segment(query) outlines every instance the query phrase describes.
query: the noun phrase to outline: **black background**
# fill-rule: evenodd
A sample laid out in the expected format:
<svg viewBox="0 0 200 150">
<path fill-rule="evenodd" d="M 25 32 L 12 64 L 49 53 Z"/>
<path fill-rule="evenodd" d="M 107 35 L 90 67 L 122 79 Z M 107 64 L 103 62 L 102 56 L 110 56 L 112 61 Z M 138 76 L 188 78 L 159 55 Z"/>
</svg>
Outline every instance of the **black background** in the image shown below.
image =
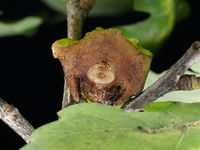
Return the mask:
<svg viewBox="0 0 200 150">
<path fill-rule="evenodd" d="M 60 110 L 62 98 L 63 84 L 63 74 L 61 66 L 58 60 L 53 59 L 51 51 L 51 43 L 58 39 L 66 36 L 66 22 L 63 22 L 52 25 L 43 24 L 40 28 L 36 35 L 32 37 L 17 36 L 0 38 L 0 97 L 4 99 L 9 103 L 17 107 L 27 120 L 36 128 L 46 123 L 56 120 L 57 118 L 56 112 Z M 154 71 L 159 72 L 164 70 L 171 66 L 185 51 L 189 47 L 191 43 L 199 39 L 199 29 L 200 25 L 199 20 L 199 8 L 198 1 L 192 0 L 194 1 L 190 1 L 191 9 L 191 14 L 187 19 L 177 24 L 170 37 L 161 51 L 154 59 L 151 67 Z M 51 16 L 52 15 L 56 14 L 39 1 L 29 1 L 25 0 L 15 1 L 11 1 L 1 0 L 0 5 L 0 10 L 4 10 L 5 14 L 0 19 L 14 19 L 31 15 L 39 10 L 48 10 Z M 145 18 L 149 15 L 138 13 L 136 14 L 126 14 L 115 17 L 102 17 L 85 19 L 84 32 L 92 30 L 97 26 L 108 27 L 116 25 L 131 23 Z M 23 140 L 5 124 L 0 120 L 0 149 L 18 149 L 25 144 Z"/>
</svg>

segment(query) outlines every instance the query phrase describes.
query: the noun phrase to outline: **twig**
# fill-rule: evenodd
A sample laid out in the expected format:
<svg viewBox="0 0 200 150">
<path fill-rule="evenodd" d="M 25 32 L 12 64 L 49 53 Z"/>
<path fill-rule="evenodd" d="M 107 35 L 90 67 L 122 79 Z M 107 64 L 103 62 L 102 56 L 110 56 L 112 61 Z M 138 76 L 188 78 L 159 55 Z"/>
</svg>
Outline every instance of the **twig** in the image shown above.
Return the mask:
<svg viewBox="0 0 200 150">
<path fill-rule="evenodd" d="M 17 108 L 14 107 L 5 102 L 4 100 L 0 98 L 0 119 L 3 121 L 11 128 L 20 136 L 24 139 L 24 141 L 28 143 L 29 142 L 29 138 L 32 133 L 34 130 L 34 129 L 30 123 L 21 115 Z"/>
<path fill-rule="evenodd" d="M 185 71 L 189 69 L 192 65 L 200 59 L 200 41 L 195 41 L 197 42 L 194 42 L 185 54 L 172 66 L 166 74 L 165 74 L 149 87 L 140 94 L 134 98 L 129 100 L 127 103 L 122 106 L 123 109 L 128 110 L 135 110 L 140 109 L 144 107 L 150 103 L 154 101 L 158 98 L 169 92 L 174 90 L 177 89 L 178 83 L 180 78 L 184 75 Z"/>
<path fill-rule="evenodd" d="M 67 3 L 67 14 L 68 32 L 68 38 L 75 40 L 79 40 L 81 38 L 83 23 L 88 14 L 95 2 L 95 0 L 68 0 Z"/>
<path fill-rule="evenodd" d="M 83 23 L 88 14 L 95 2 L 95 0 L 68 0 L 66 4 L 67 10 L 67 16 L 68 38 L 75 40 L 79 40 L 81 38 Z M 62 108 L 64 108 L 73 103 L 73 102 L 68 85 L 66 79 L 64 79 L 64 91 L 63 95 Z"/>
</svg>

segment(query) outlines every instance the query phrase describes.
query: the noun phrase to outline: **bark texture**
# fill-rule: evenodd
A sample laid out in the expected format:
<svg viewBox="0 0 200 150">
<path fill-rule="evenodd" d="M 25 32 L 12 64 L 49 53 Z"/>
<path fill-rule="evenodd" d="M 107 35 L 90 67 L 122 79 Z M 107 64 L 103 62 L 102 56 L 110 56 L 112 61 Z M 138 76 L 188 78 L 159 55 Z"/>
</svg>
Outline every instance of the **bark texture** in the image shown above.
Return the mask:
<svg viewBox="0 0 200 150">
<path fill-rule="evenodd" d="M 11 105 L 7 104 L 4 100 L 0 98 L 0 119 L 4 122 L 20 136 L 28 143 L 29 142 L 29 138 L 32 133 L 34 130 L 34 129 L 30 123 L 21 115 L 17 108 L 16 108 Z"/>
</svg>

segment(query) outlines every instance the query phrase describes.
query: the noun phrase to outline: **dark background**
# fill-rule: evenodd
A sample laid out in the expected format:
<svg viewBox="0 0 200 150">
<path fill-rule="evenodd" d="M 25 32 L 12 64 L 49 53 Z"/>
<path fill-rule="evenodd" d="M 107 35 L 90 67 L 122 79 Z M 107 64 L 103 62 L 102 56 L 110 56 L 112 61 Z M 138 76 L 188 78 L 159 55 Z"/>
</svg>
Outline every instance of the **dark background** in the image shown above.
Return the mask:
<svg viewBox="0 0 200 150">
<path fill-rule="evenodd" d="M 1 88 L 0 93 L 0 97 L 4 99 L 9 103 L 17 107 L 27 120 L 36 128 L 46 123 L 56 120 L 57 118 L 56 112 L 60 110 L 62 98 L 63 84 L 63 74 L 61 66 L 58 60 L 53 59 L 51 51 L 51 43 L 58 39 L 66 36 L 66 22 L 63 21 L 59 23 L 50 25 L 44 24 L 40 27 L 38 32 L 32 37 L 17 36 L 0 38 L 0 82 Z M 199 29 L 200 25 L 199 20 L 199 8 L 198 1 L 189 1 L 191 8 L 191 14 L 187 19 L 177 24 L 170 37 L 167 41 L 161 52 L 156 56 L 154 58 L 151 68 L 157 72 L 161 72 L 169 67 L 184 53 L 191 43 L 199 39 Z M 49 9 L 47 6 L 36 0 L 32 1 L 23 0 L 19 1 L 12 1 L 1 0 L 0 5 L 0 10 L 4 10 L 5 14 L 0 19 L 14 19 L 31 15 L 39 10 L 46 10 L 50 12 L 50 15 L 55 15 L 56 13 Z M 91 31 L 97 26 L 108 27 L 135 22 L 146 18 L 148 15 L 140 13 L 135 14 L 131 13 L 115 17 L 99 17 L 86 19 L 84 27 L 84 32 Z M 5 124 L 0 120 L 0 149 L 18 149 L 25 144 L 23 140 Z"/>
</svg>

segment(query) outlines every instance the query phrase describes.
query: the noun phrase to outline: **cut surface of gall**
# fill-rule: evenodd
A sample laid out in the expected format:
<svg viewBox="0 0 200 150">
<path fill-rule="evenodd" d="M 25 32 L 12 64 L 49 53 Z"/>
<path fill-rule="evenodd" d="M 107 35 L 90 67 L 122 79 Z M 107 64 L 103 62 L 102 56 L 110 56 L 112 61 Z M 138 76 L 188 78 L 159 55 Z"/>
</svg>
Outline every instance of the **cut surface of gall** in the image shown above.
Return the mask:
<svg viewBox="0 0 200 150">
<path fill-rule="evenodd" d="M 87 75 L 88 79 L 95 84 L 97 88 L 101 88 L 110 83 L 113 81 L 114 81 L 115 77 L 114 70 L 112 70 L 112 69 L 108 64 L 100 63 L 102 64 L 97 64 L 93 66 L 88 70 Z"/>
<path fill-rule="evenodd" d="M 149 69 L 152 57 L 148 51 L 144 49 L 138 44 L 138 40 L 133 39 L 129 39 L 123 36 L 119 30 L 115 29 L 97 29 L 87 34 L 82 40 L 78 41 L 73 41 L 65 39 L 59 40 L 55 42 L 52 46 L 53 53 L 54 57 L 59 59 L 63 67 L 64 72 L 74 101 L 78 103 L 82 101 L 90 102 L 94 102 L 112 105 L 121 105 L 126 102 L 128 98 L 138 94 L 143 88 Z M 67 43 L 63 43 L 64 40 Z"/>
</svg>

